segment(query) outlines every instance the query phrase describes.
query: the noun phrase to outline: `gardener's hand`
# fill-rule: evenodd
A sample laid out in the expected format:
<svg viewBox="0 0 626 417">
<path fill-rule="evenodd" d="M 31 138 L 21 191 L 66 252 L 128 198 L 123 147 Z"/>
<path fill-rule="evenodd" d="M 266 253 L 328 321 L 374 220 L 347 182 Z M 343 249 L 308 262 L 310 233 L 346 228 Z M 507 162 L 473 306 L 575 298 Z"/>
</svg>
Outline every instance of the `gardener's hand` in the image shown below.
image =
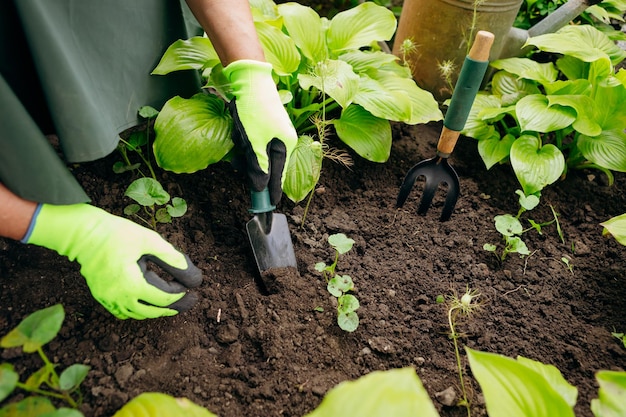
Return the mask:
<svg viewBox="0 0 626 417">
<path fill-rule="evenodd" d="M 281 101 L 272 76 L 272 66 L 268 63 L 251 60 L 239 60 L 228 65 L 223 71 L 230 82 L 234 98 L 230 103 L 230 110 L 234 120 L 233 137 L 236 146 L 244 151 L 247 165 L 247 173 L 254 191 L 261 191 L 268 186 L 272 204 L 276 204 L 281 198 L 285 170 L 288 166 L 290 156 L 297 143 L 297 133 Z"/>
<path fill-rule="evenodd" d="M 195 294 L 186 291 L 201 284 L 203 274 L 186 256 L 178 251 L 158 234 L 133 222 L 87 204 L 80 204 L 61 206 L 43 204 L 38 206 L 27 234 L 22 241 L 55 250 L 60 254 L 80 263 L 82 273 L 94 298 L 115 316 L 121 319 L 133 318 L 140 319 L 171 316 L 191 308 L 197 299 Z M 173 277 L 175 281 L 165 281 L 154 272 L 147 269 L 146 261 L 152 261 Z"/>
</svg>

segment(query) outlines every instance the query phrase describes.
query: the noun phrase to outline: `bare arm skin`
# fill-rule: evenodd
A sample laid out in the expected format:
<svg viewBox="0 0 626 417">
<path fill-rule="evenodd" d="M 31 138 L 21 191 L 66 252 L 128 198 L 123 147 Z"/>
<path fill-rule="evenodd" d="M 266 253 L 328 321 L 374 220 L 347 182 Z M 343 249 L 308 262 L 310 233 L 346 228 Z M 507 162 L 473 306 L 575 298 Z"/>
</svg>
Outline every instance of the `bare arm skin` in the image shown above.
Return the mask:
<svg viewBox="0 0 626 417">
<path fill-rule="evenodd" d="M 224 67 L 237 60 L 246 59 L 266 61 L 254 25 L 248 0 L 186 0 L 194 15 L 207 34 L 215 48 Z"/>
<path fill-rule="evenodd" d="M 37 206 L 37 203 L 23 199 L 17 196 L 0 183 L 0 236 L 18 240 L 23 238 L 30 224 L 33 215 Z"/>
</svg>

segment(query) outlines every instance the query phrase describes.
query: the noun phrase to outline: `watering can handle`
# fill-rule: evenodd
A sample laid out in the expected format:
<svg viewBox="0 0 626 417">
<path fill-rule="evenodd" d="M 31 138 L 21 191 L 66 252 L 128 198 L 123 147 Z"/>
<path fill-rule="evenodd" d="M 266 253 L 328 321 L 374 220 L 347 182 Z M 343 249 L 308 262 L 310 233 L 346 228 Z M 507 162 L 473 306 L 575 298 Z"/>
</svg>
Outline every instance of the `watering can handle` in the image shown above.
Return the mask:
<svg viewBox="0 0 626 417">
<path fill-rule="evenodd" d="M 437 147 L 438 155 L 447 158 L 452 152 L 458 139 L 460 132 L 464 127 L 474 100 L 479 89 L 488 66 L 491 47 L 494 41 L 494 36 L 491 32 L 485 31 L 478 31 L 469 53 L 465 59 L 456 84 L 444 121 L 444 126 Z"/>
</svg>

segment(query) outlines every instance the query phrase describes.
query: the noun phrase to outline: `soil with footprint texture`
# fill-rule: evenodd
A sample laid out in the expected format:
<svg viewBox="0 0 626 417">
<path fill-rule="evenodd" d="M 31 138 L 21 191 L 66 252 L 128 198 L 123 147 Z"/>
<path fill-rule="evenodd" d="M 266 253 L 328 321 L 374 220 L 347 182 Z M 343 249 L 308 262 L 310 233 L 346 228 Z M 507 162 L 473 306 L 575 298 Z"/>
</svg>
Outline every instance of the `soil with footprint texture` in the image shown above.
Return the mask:
<svg viewBox="0 0 626 417">
<path fill-rule="evenodd" d="M 371 163 L 355 157 L 351 169 L 327 161 L 305 220 L 303 206 L 284 199 L 277 209 L 287 216 L 300 272 L 277 276 L 275 292 L 267 294 L 259 284 L 257 268 L 250 249 L 245 226 L 250 217 L 248 192 L 242 174 L 223 163 L 191 175 L 157 174 L 172 196 L 184 196 L 189 206 L 187 215 L 157 229 L 163 236 L 186 253 L 204 272 L 204 283 L 196 290 L 200 299 L 193 309 L 174 317 L 141 321 L 115 319 L 92 298 L 77 265 L 47 249 L 0 239 L 0 328 L 3 334 L 34 310 L 62 302 L 67 316 L 59 336 L 44 349 L 62 368 L 78 362 L 92 367 L 83 387 L 84 402 L 81 408 L 86 416 L 110 416 L 134 396 L 147 391 L 158 391 L 190 399 L 223 417 L 303 416 L 318 405 L 326 392 L 339 382 L 357 378 L 372 371 L 413 366 L 442 416 L 465 416 L 465 409 L 446 405 L 451 399 L 440 394 L 450 387 L 460 395 L 453 346 L 449 336 L 445 306 L 435 299 L 470 289 L 480 292 L 481 310 L 458 325 L 463 346 L 513 357 L 520 355 L 556 366 L 578 390 L 577 416 L 592 416 L 588 405 L 598 392 L 593 373 L 601 369 L 626 370 L 626 348 L 610 333 L 626 331 L 626 248 L 603 236 L 599 223 L 626 211 L 626 176 L 617 173 L 613 187 L 599 172 L 576 171 L 544 190 L 540 206 L 522 216 L 540 222 L 553 221 L 552 207 L 558 215 L 562 240 L 555 223 L 523 234 L 532 255 L 522 258 L 513 253 L 502 262 L 482 247 L 487 242 L 503 246 L 493 222 L 494 215 L 517 212 L 516 180 L 508 164 L 485 170 L 473 139 L 461 138 L 450 161 L 460 176 L 461 194 L 451 220 L 438 222 L 443 200 L 439 194 L 426 216 L 416 215 L 421 185 L 417 184 L 406 204 L 398 210 L 394 204 L 405 173 L 418 161 L 434 156 L 441 123 L 418 126 L 394 124 L 391 157 L 386 164 Z M 315 264 L 334 260 L 326 238 L 333 233 L 343 233 L 356 241 L 352 250 L 340 258 L 336 272 L 352 276 L 360 304 L 360 326 L 350 334 L 337 327 L 335 305 Z M 115 153 L 102 160 L 71 167 L 97 205 L 120 216 L 130 200 L 123 196 L 133 174 L 113 174 L 111 167 L 120 157 Z M 9 361 L 24 375 L 42 365 L 39 358 L 12 348 L 1 353 L 3 362 Z M 473 416 L 485 415 L 484 400 L 463 356 Z"/>
</svg>

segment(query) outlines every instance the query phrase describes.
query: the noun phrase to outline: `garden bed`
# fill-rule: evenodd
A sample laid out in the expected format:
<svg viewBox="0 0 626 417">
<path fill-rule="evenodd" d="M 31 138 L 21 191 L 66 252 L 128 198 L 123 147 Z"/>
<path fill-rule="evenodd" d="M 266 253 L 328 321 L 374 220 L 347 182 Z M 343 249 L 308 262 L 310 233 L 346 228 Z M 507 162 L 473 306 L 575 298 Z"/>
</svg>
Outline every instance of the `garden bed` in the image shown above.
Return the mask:
<svg viewBox="0 0 626 417">
<path fill-rule="evenodd" d="M 422 126 L 393 125 L 392 158 L 385 164 L 375 164 L 356 158 L 351 170 L 327 161 L 309 211 L 302 227 L 303 205 L 283 200 L 279 208 L 289 220 L 300 276 L 281 278 L 278 292 L 266 295 L 257 283 L 257 270 L 245 232 L 250 198 L 242 175 L 223 163 L 191 175 L 158 174 L 171 195 L 185 198 L 189 206 L 188 214 L 157 230 L 186 253 L 205 273 L 199 303 L 190 311 L 171 318 L 140 321 L 115 319 L 91 297 L 77 265 L 42 248 L 0 239 L 0 329 L 6 332 L 32 311 L 62 302 L 67 314 L 60 336 L 44 348 L 63 368 L 78 361 L 93 368 L 83 386 L 85 416 L 109 416 L 140 392 L 157 391 L 188 398 L 223 417 L 302 416 L 316 407 L 326 391 L 341 381 L 357 378 L 371 371 L 413 366 L 442 416 L 463 416 L 466 409 L 442 405 L 437 394 L 452 386 L 459 395 L 453 344 L 449 338 L 445 306 L 436 302 L 438 296 L 464 292 L 468 287 L 481 293 L 482 310 L 470 320 L 460 324 L 462 345 L 513 357 L 520 355 L 556 366 L 579 391 L 576 416 L 591 416 L 588 403 L 598 393 L 594 373 L 600 369 L 626 370 L 626 349 L 610 332 L 626 332 L 626 249 L 612 239 L 602 238 L 599 223 L 626 211 L 625 176 L 617 173 L 615 186 L 609 187 L 600 172 L 578 171 L 544 190 L 540 206 L 526 215 L 539 223 L 553 220 L 550 204 L 556 212 L 565 242 L 561 241 L 555 224 L 523 234 L 532 255 L 524 258 L 511 253 L 502 263 L 482 246 L 486 243 L 502 244 L 493 224 L 494 215 L 517 212 L 517 183 L 509 165 L 500 165 L 486 172 L 472 139 L 462 138 L 450 161 L 460 175 L 461 195 L 451 221 L 439 223 L 440 198 L 425 216 L 417 216 L 418 186 L 402 209 L 394 207 L 399 187 L 407 171 L 420 160 L 433 157 L 441 123 Z M 336 272 L 350 275 L 355 282 L 361 322 L 355 333 L 346 333 L 337 326 L 335 309 L 323 278 L 314 268 L 315 262 L 333 262 L 333 253 L 326 239 L 332 233 L 344 233 L 356 242 L 352 250 L 340 258 Z M 74 167 L 74 172 L 97 205 L 119 215 L 130 201 L 123 194 L 133 174 L 113 174 L 111 167 L 120 157 L 115 153 L 103 160 Z M 39 358 L 8 349 L 1 354 L 23 374 L 40 366 Z M 473 416 L 486 415 L 479 388 L 467 369 Z"/>
</svg>

